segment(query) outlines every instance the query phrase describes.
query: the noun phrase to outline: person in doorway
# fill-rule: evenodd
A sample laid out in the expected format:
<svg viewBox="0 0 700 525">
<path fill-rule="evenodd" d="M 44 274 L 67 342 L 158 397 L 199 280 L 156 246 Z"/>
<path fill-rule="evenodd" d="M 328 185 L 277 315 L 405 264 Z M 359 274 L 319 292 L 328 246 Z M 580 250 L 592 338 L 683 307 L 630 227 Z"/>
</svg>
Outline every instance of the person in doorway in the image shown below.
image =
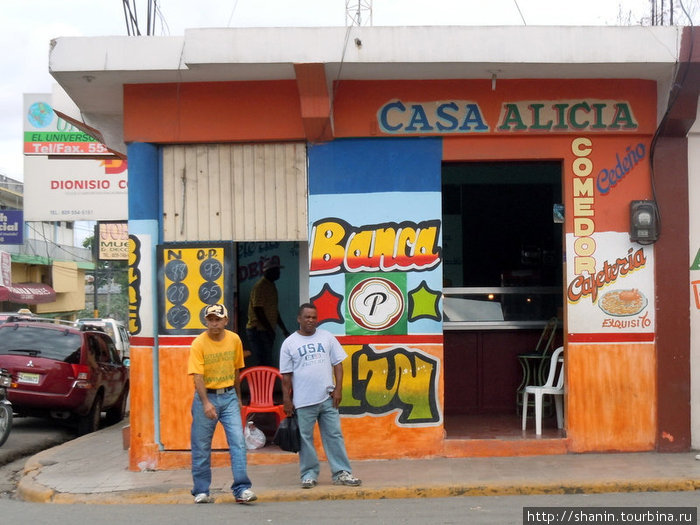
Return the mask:
<svg viewBox="0 0 700 525">
<path fill-rule="evenodd" d="M 299 453 L 301 486 L 307 490 L 317 485 L 320 466 L 313 439 L 314 426 L 318 422 L 323 445 L 331 470 L 334 485 L 360 486 L 361 481 L 352 475 L 341 429 L 338 407 L 342 399 L 343 360 L 348 356 L 340 344 L 330 332 L 318 328 L 318 314 L 314 305 L 306 303 L 299 308 L 298 317 L 299 329 L 284 340 L 280 352 L 280 371 L 282 375 L 283 402 L 285 413 L 291 416 L 296 409 L 301 439 L 301 448 Z"/>
<path fill-rule="evenodd" d="M 278 293 L 275 283 L 280 277 L 281 268 L 278 262 L 270 258 L 263 265 L 263 275 L 255 284 L 251 290 L 248 307 L 248 321 L 246 327 L 246 332 L 251 352 L 250 366 L 260 365 L 278 367 L 278 354 L 274 351 L 275 331 L 278 325 L 285 337 L 289 337 L 289 333 L 279 313 L 278 306 Z"/>
<path fill-rule="evenodd" d="M 213 435 L 218 421 L 222 424 L 229 448 L 233 482 L 231 486 L 236 502 L 245 503 L 254 501 L 258 498 L 251 489 L 252 484 L 247 474 L 246 448 L 240 413 L 240 398 L 239 369 L 244 367 L 243 348 L 239 336 L 225 328 L 228 322 L 228 312 L 223 304 L 214 304 L 205 308 L 207 330 L 195 338 L 189 351 L 188 373 L 193 379 L 195 392 L 192 404 L 191 446 L 193 487 L 192 492 L 195 503 L 209 503 L 213 501 L 209 493 L 211 481 L 211 451 Z"/>
</svg>

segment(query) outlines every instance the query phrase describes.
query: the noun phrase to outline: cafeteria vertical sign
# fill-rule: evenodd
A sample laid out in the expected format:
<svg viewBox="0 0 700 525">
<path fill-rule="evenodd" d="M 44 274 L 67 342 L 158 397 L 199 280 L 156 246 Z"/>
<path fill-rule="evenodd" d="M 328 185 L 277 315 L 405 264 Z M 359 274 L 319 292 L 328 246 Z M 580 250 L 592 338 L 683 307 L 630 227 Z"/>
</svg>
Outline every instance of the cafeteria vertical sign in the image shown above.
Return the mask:
<svg viewBox="0 0 700 525">
<path fill-rule="evenodd" d="M 24 155 L 78 156 L 113 155 L 106 147 L 95 138 L 80 130 L 70 123 L 59 117 L 47 100 L 47 94 L 24 94 Z"/>
</svg>

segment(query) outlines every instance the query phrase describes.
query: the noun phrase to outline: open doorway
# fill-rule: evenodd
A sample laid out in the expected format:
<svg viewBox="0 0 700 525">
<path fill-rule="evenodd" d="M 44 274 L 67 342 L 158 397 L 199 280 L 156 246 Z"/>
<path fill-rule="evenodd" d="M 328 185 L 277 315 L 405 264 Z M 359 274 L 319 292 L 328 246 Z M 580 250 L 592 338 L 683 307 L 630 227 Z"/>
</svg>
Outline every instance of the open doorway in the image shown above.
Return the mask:
<svg viewBox="0 0 700 525">
<path fill-rule="evenodd" d="M 562 170 L 560 161 L 514 161 L 510 162 L 477 162 L 444 164 L 442 169 L 445 380 L 445 426 L 448 437 L 477 438 L 521 436 L 516 393 L 523 377 L 517 355 L 532 351 L 547 320 L 552 317 L 562 318 L 563 248 Z"/>
</svg>

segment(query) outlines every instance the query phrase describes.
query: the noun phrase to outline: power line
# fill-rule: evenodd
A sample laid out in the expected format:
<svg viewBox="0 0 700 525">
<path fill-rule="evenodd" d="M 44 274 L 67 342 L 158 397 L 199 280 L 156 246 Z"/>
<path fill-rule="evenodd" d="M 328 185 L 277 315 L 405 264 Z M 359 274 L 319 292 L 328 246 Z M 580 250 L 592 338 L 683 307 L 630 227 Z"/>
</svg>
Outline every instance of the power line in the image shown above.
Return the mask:
<svg viewBox="0 0 700 525">
<path fill-rule="evenodd" d="M 522 20 L 523 24 L 523 25 L 527 26 L 527 24 L 522 12 L 518 4 L 518 2 L 517 0 L 513 0 L 515 5 Z"/>
<path fill-rule="evenodd" d="M 94 262 L 92 258 L 81 257 L 80 255 L 67 250 L 60 244 L 48 238 L 44 232 L 44 228 L 47 223 L 45 222 L 41 222 L 42 227 L 41 231 L 34 226 L 34 223 L 27 223 L 27 226 L 37 234 L 42 239 L 37 239 L 46 243 L 46 259 L 51 260 L 49 252 L 49 245 L 53 246 L 57 249 L 75 258 L 88 262 Z M 32 251 L 34 251 L 34 255 L 39 255 L 31 244 L 29 246 Z M 79 246 L 74 248 L 80 248 Z"/>
<path fill-rule="evenodd" d="M 141 36 L 141 29 L 138 18 L 138 9 L 136 4 L 136 0 L 122 0 L 123 9 L 127 34 L 129 36 Z M 145 31 L 147 36 L 151 36 L 155 34 L 155 28 L 156 20 L 159 19 L 162 27 L 167 26 L 162 13 L 158 5 L 158 0 L 147 0 L 145 10 L 146 24 Z"/>
</svg>

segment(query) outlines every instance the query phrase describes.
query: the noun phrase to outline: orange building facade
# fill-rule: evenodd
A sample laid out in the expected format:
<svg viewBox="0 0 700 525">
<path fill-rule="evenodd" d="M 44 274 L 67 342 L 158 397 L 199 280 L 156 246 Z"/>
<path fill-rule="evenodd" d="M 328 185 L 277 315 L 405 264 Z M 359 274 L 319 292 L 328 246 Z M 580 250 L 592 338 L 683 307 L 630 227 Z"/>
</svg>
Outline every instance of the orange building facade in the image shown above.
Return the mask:
<svg viewBox="0 0 700 525">
<path fill-rule="evenodd" d="M 299 244 L 308 248 L 306 298 L 318 306 L 321 326 L 334 332 L 347 350 L 341 413 L 349 454 L 353 459 L 655 450 L 658 442 L 658 360 L 655 245 L 630 241 L 630 200 L 653 200 L 650 154 L 656 126 L 656 83 L 647 80 L 601 79 L 475 80 L 389 81 L 344 81 L 336 86 L 332 105 L 317 67 L 297 65 L 298 81 L 126 85 L 124 93 L 124 130 L 129 149 L 130 183 L 132 379 L 130 468 L 180 468 L 189 462 L 189 403 L 193 389 L 185 372 L 187 352 L 197 326 L 198 303 L 185 304 L 194 321 L 179 332 L 167 319 L 174 306 L 167 298 L 169 252 L 186 261 L 188 247 L 163 244 L 161 218 L 162 148 L 172 144 L 306 143 L 308 168 L 308 237 Z M 452 323 L 442 309 L 452 287 L 469 295 L 466 259 L 481 259 L 480 247 L 447 250 L 445 169 L 457 165 L 469 179 L 471 166 L 537 166 L 542 162 L 559 174 L 553 186 L 564 211 L 553 265 L 561 274 L 556 286 L 558 306 L 536 310 L 519 326 L 503 308 L 499 323 Z M 537 439 L 531 434 L 505 439 L 450 437 L 449 419 L 470 412 L 445 408 L 451 390 L 467 389 L 449 356 L 460 352 L 444 334 L 505 334 L 511 352 L 529 351 L 527 331 L 538 333 L 547 312 L 559 315 L 566 362 L 565 427 L 553 439 Z M 229 257 L 216 239 L 198 239 L 190 258 L 196 264 L 215 259 L 225 268 Z M 249 455 L 251 462 L 295 461 L 295 456 L 274 454 L 263 449 Z M 495 362 L 512 375 L 517 363 L 507 355 Z M 447 256 L 454 275 L 461 275 L 463 282 L 446 278 Z M 516 414 L 515 388 L 508 383 L 512 412 Z M 215 465 L 227 462 L 227 453 L 215 452 Z M 226 448 L 222 434 L 216 434 L 215 448 Z M 509 209 L 494 209 L 494 216 L 510 214 Z M 492 375 L 479 373 L 480 381 L 492 382 Z M 151 300 L 147 282 L 156 283 Z M 160 257 L 148 254 L 155 244 Z M 519 198 L 530 199 L 526 186 Z M 551 202 L 541 202 L 552 213 Z"/>
</svg>

